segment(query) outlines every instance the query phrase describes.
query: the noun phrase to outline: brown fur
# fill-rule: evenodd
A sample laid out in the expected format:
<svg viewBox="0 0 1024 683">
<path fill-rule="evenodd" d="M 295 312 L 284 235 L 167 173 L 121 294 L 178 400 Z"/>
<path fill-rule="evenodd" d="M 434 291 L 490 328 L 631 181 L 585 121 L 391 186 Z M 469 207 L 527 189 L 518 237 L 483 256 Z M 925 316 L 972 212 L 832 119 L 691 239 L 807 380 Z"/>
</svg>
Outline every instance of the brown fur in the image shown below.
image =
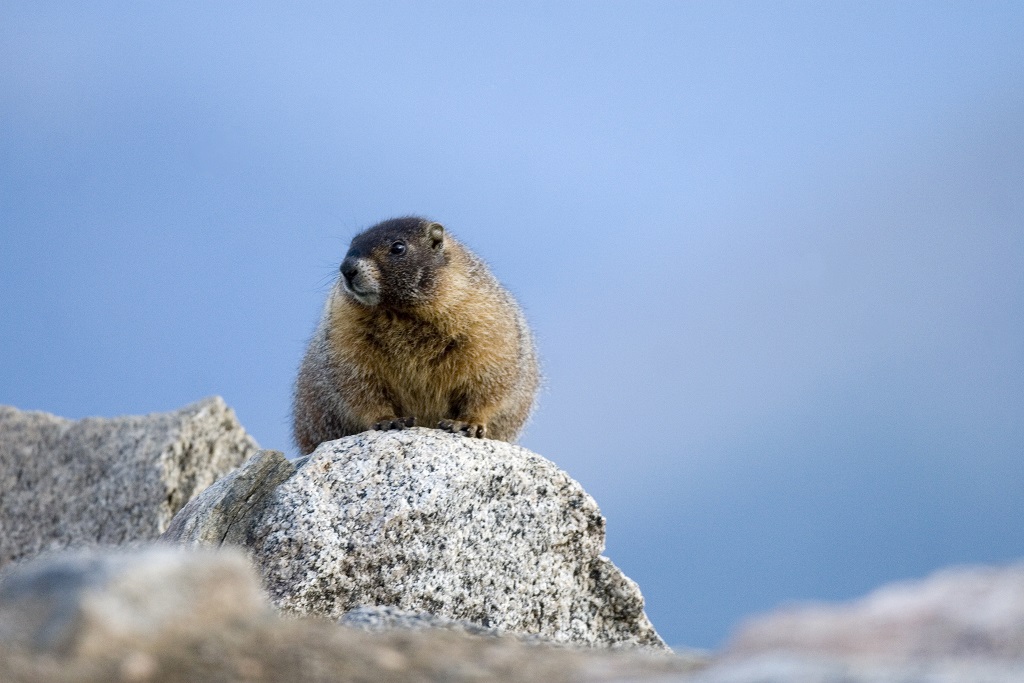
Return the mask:
<svg viewBox="0 0 1024 683">
<path fill-rule="evenodd" d="M 436 224 L 417 217 L 385 221 L 356 236 L 342 266 L 343 274 L 330 292 L 321 319 L 302 364 L 296 385 L 294 408 L 294 437 L 302 453 L 311 452 L 319 443 L 369 429 L 398 429 L 416 424 L 474 436 L 513 441 L 518 436 L 532 408 L 540 376 L 531 334 L 519 307 L 478 258 Z M 398 255 L 389 252 L 398 241 L 406 252 Z"/>
</svg>

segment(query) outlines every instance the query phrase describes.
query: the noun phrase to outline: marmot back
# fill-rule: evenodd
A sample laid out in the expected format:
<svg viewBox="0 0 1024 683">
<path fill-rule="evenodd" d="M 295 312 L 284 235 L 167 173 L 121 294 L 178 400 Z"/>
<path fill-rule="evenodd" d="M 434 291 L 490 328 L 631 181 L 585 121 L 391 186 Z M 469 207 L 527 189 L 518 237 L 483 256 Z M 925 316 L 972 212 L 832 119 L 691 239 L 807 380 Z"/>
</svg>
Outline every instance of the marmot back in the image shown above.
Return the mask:
<svg viewBox="0 0 1024 683">
<path fill-rule="evenodd" d="M 519 306 L 476 256 L 450 236 L 440 224 L 415 217 L 387 220 L 355 236 L 345 257 L 299 371 L 294 398 L 294 438 L 302 454 L 309 453 L 323 442 L 370 429 L 400 429 L 415 425 L 433 427 L 465 435 L 515 441 L 531 411 L 539 381 L 538 363 L 532 337 Z"/>
</svg>

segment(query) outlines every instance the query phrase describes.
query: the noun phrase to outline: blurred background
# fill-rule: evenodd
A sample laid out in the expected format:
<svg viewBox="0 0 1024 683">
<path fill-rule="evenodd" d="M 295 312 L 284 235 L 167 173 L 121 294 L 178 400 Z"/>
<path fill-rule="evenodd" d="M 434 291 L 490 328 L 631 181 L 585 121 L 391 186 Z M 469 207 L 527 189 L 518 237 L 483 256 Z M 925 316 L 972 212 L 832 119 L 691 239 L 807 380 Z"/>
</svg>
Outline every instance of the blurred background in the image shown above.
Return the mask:
<svg viewBox="0 0 1024 683">
<path fill-rule="evenodd" d="M 0 6 L 0 402 L 75 418 L 172 410 L 211 394 L 222 395 L 262 446 L 290 452 L 290 392 L 301 354 L 351 236 L 381 219 L 416 212 L 440 221 L 482 256 L 521 301 L 538 337 L 547 381 L 523 444 L 562 466 L 594 496 L 609 520 L 607 554 L 641 585 L 655 627 L 674 645 L 718 647 L 743 616 L 795 601 L 844 599 L 951 564 L 1005 562 L 1024 557 L 1024 8 L 1022 2 L 792 2 L 242 3 L 66 3 L 13 0 Z"/>
</svg>

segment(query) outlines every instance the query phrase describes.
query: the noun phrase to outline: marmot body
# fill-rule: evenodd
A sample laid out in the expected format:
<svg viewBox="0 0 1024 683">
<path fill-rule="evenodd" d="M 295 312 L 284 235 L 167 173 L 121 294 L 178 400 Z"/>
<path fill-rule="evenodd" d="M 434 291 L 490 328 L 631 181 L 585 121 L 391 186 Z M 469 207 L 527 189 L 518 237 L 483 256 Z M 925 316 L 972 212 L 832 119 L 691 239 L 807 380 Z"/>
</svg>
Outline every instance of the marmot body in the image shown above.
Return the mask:
<svg viewBox="0 0 1024 683">
<path fill-rule="evenodd" d="M 475 255 L 445 232 L 443 226 L 418 217 L 387 220 L 354 237 L 300 368 L 294 398 L 294 438 L 302 453 L 309 453 L 322 442 L 371 429 L 399 429 L 414 425 L 434 427 L 466 435 L 512 441 L 518 436 L 531 411 L 539 380 L 538 364 L 531 334 L 518 304 Z"/>
</svg>

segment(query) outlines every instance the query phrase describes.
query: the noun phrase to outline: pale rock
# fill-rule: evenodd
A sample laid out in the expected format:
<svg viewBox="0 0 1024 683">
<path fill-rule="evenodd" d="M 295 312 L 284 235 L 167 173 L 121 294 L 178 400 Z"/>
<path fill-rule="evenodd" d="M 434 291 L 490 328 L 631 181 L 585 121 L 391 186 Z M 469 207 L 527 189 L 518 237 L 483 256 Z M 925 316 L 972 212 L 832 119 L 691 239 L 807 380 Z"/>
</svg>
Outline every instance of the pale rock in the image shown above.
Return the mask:
<svg viewBox="0 0 1024 683">
<path fill-rule="evenodd" d="M 894 659 L 955 658 L 1024 658 L 1024 564 L 1011 566 L 946 569 L 922 581 L 897 583 L 886 586 L 855 602 L 836 605 L 811 605 L 787 609 L 747 621 L 728 648 L 733 655 L 784 651 L 844 657 L 868 657 Z"/>
<path fill-rule="evenodd" d="M 320 615 L 335 619 L 360 606 L 387 606 L 520 634 L 535 634 L 556 642 L 601 646 L 666 647 L 643 612 L 643 599 L 637 586 L 603 556 L 605 521 L 592 498 L 570 477 L 548 460 L 515 445 L 486 439 L 469 439 L 426 428 L 386 432 L 372 431 L 329 442 L 295 464 L 295 472 L 267 493 L 246 470 L 287 471 L 280 455 L 261 455 L 183 510 L 165 539 L 186 544 L 217 543 L 217 536 L 247 547 L 276 607 L 300 615 Z M 232 518 L 228 526 L 205 522 L 209 510 L 239 509 L 232 501 L 251 497 L 259 500 L 248 518 L 216 513 L 219 519 Z"/>
<path fill-rule="evenodd" d="M 445 627 L 368 633 L 315 618 L 282 618 L 270 608 L 259 588 L 259 579 L 240 550 L 185 549 L 165 546 L 111 551 L 68 551 L 9 566 L 0 576 L 0 681 L 7 683 L 107 683 L 111 681 L 162 683 L 198 683 L 206 681 L 270 681 L 286 683 L 387 681 L 393 683 L 534 683 L 572 683 L 653 680 L 699 668 L 703 664 L 657 652 L 545 647 L 502 636 L 475 636 Z"/>
<path fill-rule="evenodd" d="M 252 524 L 259 519 L 262 509 L 277 486 L 293 474 L 297 468 L 278 451 L 262 450 L 252 455 L 245 463 L 213 484 L 201 496 L 193 497 L 173 519 L 160 539 L 189 547 L 216 546 L 224 544 L 245 546 L 249 540 Z"/>
<path fill-rule="evenodd" d="M 115 648 L 148 647 L 159 640 L 193 633 L 200 623 L 207 629 L 270 614 L 258 580 L 243 553 L 237 549 L 182 551 L 171 546 L 126 550 L 84 549 L 40 557 L 36 560 L 9 567 L 0 578 L 0 645 L 67 656 L 93 656 Z"/>
<path fill-rule="evenodd" d="M 938 658 L 913 662 L 873 661 L 860 659 L 855 661 L 819 656 L 775 653 L 756 655 L 740 658 L 727 658 L 695 671 L 671 675 L 658 679 L 656 683 L 1021 683 L 1024 679 L 1024 662 L 1016 661 L 977 659 L 948 659 Z"/>
<path fill-rule="evenodd" d="M 113 418 L 88 418 L 75 421 L 40 412 L 23 411 L 0 405 L 0 566 L 47 550 L 87 545 L 116 545 L 155 538 L 166 529 L 172 517 L 192 497 L 253 454 L 259 447 L 239 424 L 232 410 L 218 397 L 212 397 L 173 412 Z"/>
<path fill-rule="evenodd" d="M 404 610 L 389 606 L 362 606 L 346 612 L 338 621 L 340 625 L 369 632 L 410 631 L 435 630 L 439 629 L 455 631 L 474 636 L 517 639 L 523 642 L 556 646 L 553 641 L 538 635 L 519 634 L 492 627 L 486 627 L 470 621 L 450 619 L 425 612 Z"/>
</svg>

